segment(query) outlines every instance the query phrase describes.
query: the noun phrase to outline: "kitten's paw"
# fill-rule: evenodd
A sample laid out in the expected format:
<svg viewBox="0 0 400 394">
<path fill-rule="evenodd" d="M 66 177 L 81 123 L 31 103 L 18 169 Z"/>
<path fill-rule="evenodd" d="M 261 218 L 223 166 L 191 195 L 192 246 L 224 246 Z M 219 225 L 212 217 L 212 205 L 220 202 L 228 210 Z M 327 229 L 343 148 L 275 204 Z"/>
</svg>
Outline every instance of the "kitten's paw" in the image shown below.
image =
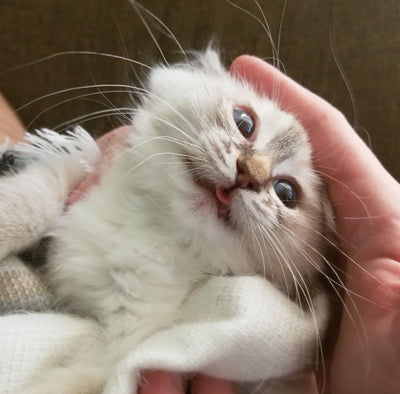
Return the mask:
<svg viewBox="0 0 400 394">
<path fill-rule="evenodd" d="M 95 166 L 99 160 L 101 155 L 99 148 L 95 141 L 83 128 L 78 126 L 71 131 L 67 131 L 66 134 L 60 134 L 48 129 L 40 129 L 35 134 L 27 133 L 25 139 L 29 143 L 23 142 L 16 145 L 13 150 L 21 155 L 25 155 L 26 160 L 38 160 L 42 162 L 46 162 L 56 160 L 56 161 L 80 163 L 88 173 L 94 171 Z"/>
</svg>

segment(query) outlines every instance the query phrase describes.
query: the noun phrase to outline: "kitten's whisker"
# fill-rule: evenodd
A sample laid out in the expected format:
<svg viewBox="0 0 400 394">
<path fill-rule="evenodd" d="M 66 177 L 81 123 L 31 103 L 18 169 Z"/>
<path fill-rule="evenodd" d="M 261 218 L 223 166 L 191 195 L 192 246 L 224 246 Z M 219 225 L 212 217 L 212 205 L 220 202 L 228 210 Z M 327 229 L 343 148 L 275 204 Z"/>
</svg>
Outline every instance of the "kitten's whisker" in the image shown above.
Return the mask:
<svg viewBox="0 0 400 394">
<path fill-rule="evenodd" d="M 120 24 L 114 15 L 113 14 L 113 19 L 114 23 L 117 28 L 119 37 L 121 41 L 123 52 L 125 56 L 123 56 L 127 59 L 131 59 L 131 57 L 129 55 L 128 50 L 126 45 L 125 40 L 120 27 Z M 136 79 L 139 79 L 139 77 L 132 63 L 133 62 L 129 62 L 130 69 L 133 73 L 135 75 Z M 152 68 L 150 67 L 146 66 L 150 69 Z"/>
<path fill-rule="evenodd" d="M 152 93 L 148 91 L 147 92 L 147 96 L 150 97 L 154 98 L 163 104 L 169 109 L 173 111 L 189 128 L 194 134 L 196 134 L 196 130 L 189 120 L 179 111 L 171 104 Z M 184 136 L 193 141 L 196 142 L 196 140 L 191 136 L 186 133 L 181 129 L 178 130 L 184 135 Z M 149 112 L 144 112 L 147 113 Z"/>
<path fill-rule="evenodd" d="M 367 275 L 371 278 L 377 281 L 380 285 L 385 286 L 385 284 L 373 275 L 371 273 L 358 263 L 345 252 L 340 248 L 331 240 L 323 234 L 313 229 L 312 230 L 324 239 L 329 245 L 333 247 L 351 263 L 355 265 Z M 380 306 L 380 305 L 352 291 L 351 293 L 359 298 L 369 302 L 375 305 Z M 334 272 L 340 271 L 346 274 L 343 270 L 339 270 L 326 260 L 324 261 L 329 265 L 330 269 Z M 320 253 L 321 257 L 325 258 L 319 251 L 315 250 L 316 252 Z M 344 289 L 345 287 L 344 282 L 341 282 Z M 346 289 L 349 293 L 351 291 Z M 287 231 L 291 231 L 288 228 Z"/>
<path fill-rule="evenodd" d="M 321 353 L 322 361 L 323 359 L 323 354 L 322 341 L 320 333 L 316 316 L 317 316 L 312 299 L 311 293 L 309 291 L 308 286 L 306 282 L 301 273 L 292 259 L 289 254 L 287 257 L 287 261 L 285 258 L 284 260 L 288 269 L 291 274 L 294 281 L 295 288 L 296 294 L 296 298 L 301 306 L 301 299 L 299 291 L 299 287 L 303 294 L 309 310 L 312 317 L 316 333 L 316 351 Z M 271 232 L 271 234 L 275 240 L 280 246 L 279 250 L 284 250 L 283 246 L 281 242 L 277 236 Z M 315 358 L 318 359 L 318 353 Z M 274 246 L 273 242 L 270 244 Z M 293 272 L 296 271 L 297 275 Z M 265 229 L 265 233 L 268 231 Z"/>
<path fill-rule="evenodd" d="M 313 303 L 311 293 L 309 292 L 308 285 L 305 280 L 298 268 L 296 264 L 293 260 L 289 254 L 288 258 L 285 262 L 289 271 L 293 278 L 295 284 L 296 294 L 298 300 L 301 306 L 301 299 L 300 295 L 298 291 L 298 287 L 300 288 L 306 302 L 311 315 L 312 316 L 316 332 L 317 349 L 319 349 L 323 357 L 322 340 L 319 332 L 318 323 L 316 317 L 316 312 Z M 283 246 L 281 242 L 277 236 L 271 232 L 271 235 L 275 238 L 276 242 L 280 245 L 280 249 L 284 250 Z"/>
<path fill-rule="evenodd" d="M 352 126 L 356 129 L 358 124 L 357 109 L 357 105 L 355 95 L 351 85 L 350 81 L 345 72 L 342 64 L 334 48 L 334 40 L 332 30 L 330 29 L 329 39 L 331 52 L 333 56 L 335 63 L 337 67 L 348 92 L 352 106 L 353 110 L 353 122 Z M 371 142 L 370 137 L 369 139 L 369 146 L 371 146 Z M 369 134 L 367 134 L 369 138 Z"/>
<path fill-rule="evenodd" d="M 284 66 L 280 59 L 280 45 L 282 26 L 286 8 L 286 0 L 285 0 L 284 5 L 281 16 L 278 34 L 278 44 L 276 45 L 272 37 L 272 33 L 265 13 L 262 9 L 260 5 L 257 0 L 254 0 L 264 21 L 265 30 L 270 41 L 272 50 L 273 52 L 272 63 L 279 71 L 282 64 L 283 72 L 286 73 L 285 67 Z M 274 100 L 279 94 L 279 86 L 276 78 L 273 81 L 273 92 L 272 96 Z"/>
<path fill-rule="evenodd" d="M 54 53 L 50 55 L 16 66 L 9 69 L 1 73 L 0 75 L 5 75 L 12 72 L 28 67 L 35 65 L 48 60 L 62 56 L 69 55 L 93 55 L 105 57 L 112 58 L 125 61 L 151 70 L 151 67 L 145 63 L 128 58 L 122 56 L 100 52 L 93 51 L 89 51 L 83 50 L 85 51 L 65 51 Z"/>
<path fill-rule="evenodd" d="M 361 332 L 357 330 L 357 334 L 360 340 L 366 342 L 367 338 L 366 328 L 362 318 L 362 316 L 353 299 L 351 296 L 354 293 L 350 291 L 343 285 L 334 280 L 328 275 L 320 271 L 325 279 L 326 279 L 336 295 L 337 298 L 340 302 L 345 312 L 349 318 L 352 325 L 356 328 L 358 327 L 357 322 L 360 324 Z M 353 315 L 349 307 L 346 303 L 344 298 L 341 293 L 337 288 L 343 288 L 349 299 L 351 305 L 353 309 L 356 314 L 357 320 Z M 311 265 L 315 266 L 310 256 L 304 251 L 302 251 L 303 256 L 311 263 Z M 324 369 L 324 377 L 326 372 Z M 328 261 L 324 258 L 325 262 Z M 340 283 L 341 281 L 340 277 L 339 279 Z"/>
<path fill-rule="evenodd" d="M 70 98 L 60 101 L 53 105 L 46 108 L 37 114 L 30 122 L 27 126 L 27 129 L 29 129 L 30 125 L 36 121 L 39 117 L 57 107 L 67 103 L 73 101 L 105 93 L 105 94 L 114 93 L 126 93 L 126 91 L 124 90 L 118 89 L 120 90 L 107 90 L 100 92 L 95 92 L 87 93 Z M 101 104 L 105 104 L 99 101 L 95 101 Z"/>
<path fill-rule="evenodd" d="M 199 156 L 203 155 L 203 150 L 198 146 L 194 145 L 190 145 L 185 141 L 178 138 L 167 136 L 159 136 L 142 138 L 135 136 L 134 142 L 142 140 L 141 142 L 132 144 L 132 147 L 124 151 L 124 153 L 133 153 L 139 148 L 146 144 L 151 143 L 155 141 L 163 141 L 170 142 L 178 146 L 180 146 L 187 150 L 187 151 Z M 188 160 L 193 158 L 188 154 L 186 154 Z M 199 161 L 207 162 L 204 159 L 200 158 Z M 186 153 L 180 152 L 182 155 Z"/>
<path fill-rule="evenodd" d="M 260 18 L 260 22 L 261 24 L 264 28 L 265 32 L 266 32 L 270 42 L 273 53 L 273 57 L 276 59 L 279 59 L 279 51 L 275 44 L 274 39 L 273 41 L 271 29 L 268 21 L 266 15 L 262 9 L 258 1 L 257 0 L 253 0 L 257 7 L 262 18 L 263 23 L 262 23 Z M 274 61 L 273 65 L 278 69 L 279 69 L 279 63 Z"/>
<path fill-rule="evenodd" d="M 291 235 L 295 237 L 312 249 L 316 253 L 320 256 L 332 273 L 336 276 L 337 280 L 334 279 L 318 267 L 310 258 L 309 261 L 314 267 L 317 270 L 327 279 L 332 286 L 336 292 L 335 286 L 343 289 L 349 297 L 354 296 L 367 302 L 373 302 L 365 297 L 359 294 L 348 289 L 338 273 L 338 269 L 318 250 L 313 247 L 308 243 L 301 238 L 296 234 L 290 231 L 287 227 L 283 226 Z M 325 238 L 323 234 L 317 233 L 321 237 Z M 354 302 L 352 302 L 353 307 L 356 308 Z M 328 238 L 326 238 L 326 241 L 331 242 Z M 379 306 L 376 302 L 372 304 Z M 333 242 L 333 246 L 335 246 Z M 339 248 L 340 253 L 341 252 Z M 302 252 L 305 253 L 305 251 Z"/>
<path fill-rule="evenodd" d="M 114 116 L 127 114 L 131 114 L 132 110 L 131 108 L 122 107 L 116 109 L 114 108 L 101 110 L 97 111 L 74 118 L 66 122 L 61 123 L 52 128 L 55 130 L 59 130 L 59 129 L 63 130 L 64 127 L 71 127 L 71 123 L 73 125 L 79 123 L 87 122 L 87 121 L 107 116 L 114 115 Z"/>
<path fill-rule="evenodd" d="M 318 360 L 318 352 L 319 350 L 322 360 L 324 359 L 324 354 L 322 345 L 322 341 L 317 319 L 317 314 L 314 306 L 313 299 L 305 279 L 304 278 L 294 262 L 291 259 L 292 267 L 297 273 L 296 279 L 298 277 L 303 285 L 299 283 L 306 302 L 308 308 L 312 317 L 316 334 L 316 360 Z M 305 255 L 302 250 L 303 255 L 307 258 L 306 253 Z M 324 369 L 324 363 L 323 366 Z M 324 371 L 325 374 L 325 368 Z"/>
<path fill-rule="evenodd" d="M 176 137 L 168 136 L 157 136 L 155 137 L 150 137 L 151 141 L 155 141 L 159 140 L 169 142 L 175 143 L 175 144 L 183 147 L 189 151 L 196 153 L 200 155 L 204 153 L 204 150 L 201 145 L 197 143 L 195 144 L 190 144 L 184 140 Z M 204 159 L 199 159 L 202 160 Z"/>
<path fill-rule="evenodd" d="M 191 157 L 187 155 L 174 152 L 157 152 L 159 153 L 155 153 L 147 157 L 142 160 L 131 169 L 125 174 L 124 173 L 123 178 L 129 175 L 136 170 L 136 169 L 152 159 L 157 157 L 165 155 L 166 156 L 170 155 L 174 156 L 178 156 L 186 158 Z"/>
<path fill-rule="evenodd" d="M 255 232 L 253 232 L 255 240 L 256 240 L 259 250 L 261 256 L 261 260 L 263 265 L 263 277 L 266 278 L 267 278 L 266 273 L 266 266 L 265 257 L 263 252 L 263 248 L 262 248 L 258 238 Z"/>
<path fill-rule="evenodd" d="M 343 298 L 336 288 L 337 286 L 343 288 L 347 295 L 350 301 L 351 305 L 356 313 L 362 329 L 365 340 L 366 334 L 366 330 L 362 320 L 360 312 L 359 312 L 352 295 L 365 299 L 365 298 L 355 293 L 348 290 L 340 277 L 337 273 L 333 266 L 320 251 L 319 251 L 303 239 L 300 236 L 293 232 L 285 226 L 281 224 L 282 227 L 292 236 L 296 238 L 312 249 L 312 250 L 319 255 L 337 278 L 338 282 L 336 281 L 319 268 L 318 264 L 315 264 L 309 255 L 303 250 L 302 253 L 307 259 L 313 267 L 325 277 L 328 281 L 341 302 L 354 327 L 357 327 L 356 321 L 350 311 Z"/>
<path fill-rule="evenodd" d="M 132 0 L 131 3 L 134 2 L 136 6 L 145 12 L 149 15 L 158 23 L 163 27 L 169 36 L 176 44 L 180 51 L 187 61 L 189 61 L 188 57 L 185 51 L 175 35 L 173 33 L 171 30 L 162 20 L 149 10 L 144 7 L 136 1 Z"/>
<path fill-rule="evenodd" d="M 288 263 L 286 262 L 286 258 L 290 258 L 286 251 L 282 246 L 276 236 L 266 228 L 256 221 L 258 226 L 259 230 L 269 242 L 280 266 L 283 276 L 286 288 L 287 295 L 290 293 L 290 287 L 288 282 L 286 276 L 284 265 L 288 268 L 290 273 L 290 267 L 288 267 Z M 278 243 L 279 243 L 281 247 L 277 247 L 274 242 L 272 238 Z M 297 284 L 295 280 L 296 294 L 297 292 Z M 295 279 L 293 275 L 291 276 Z M 284 252 L 286 255 L 285 257 Z"/>
<path fill-rule="evenodd" d="M 257 246 L 260 252 L 261 258 L 263 264 L 264 272 L 264 278 L 266 278 L 265 268 L 265 264 L 264 255 L 263 255 L 261 246 L 255 233 L 254 229 L 250 224 L 249 228 L 251 232 L 251 236 L 253 243 L 253 245 L 257 244 Z M 273 273 L 274 272 L 271 272 L 271 279 L 274 284 Z"/>
<path fill-rule="evenodd" d="M 196 139 L 189 135 L 180 128 L 171 122 L 159 117 L 152 115 L 148 114 L 151 119 L 157 120 L 169 126 L 180 133 L 181 134 L 185 137 L 189 139 L 198 149 L 199 147 L 199 152 L 204 152 L 204 150 L 201 146 Z"/>
<path fill-rule="evenodd" d="M 61 94 L 78 90 L 90 89 L 107 88 L 126 88 L 127 92 L 132 91 L 138 90 L 139 88 L 128 85 L 122 84 L 100 84 L 96 85 L 85 85 L 74 87 L 59 90 L 55 92 L 49 93 L 36 98 L 24 104 L 16 109 L 15 111 L 18 112 L 31 105 L 42 100 Z"/>
<path fill-rule="evenodd" d="M 92 75 L 92 80 L 99 94 L 101 94 L 105 101 L 109 103 L 109 108 L 113 108 L 117 110 L 117 108 L 115 104 L 111 102 L 111 101 L 103 92 L 103 91 L 98 88 L 93 75 L 91 71 L 90 70 L 91 77 Z"/>
<path fill-rule="evenodd" d="M 142 6 L 140 10 L 139 8 L 139 4 L 134 0 L 128 0 L 136 12 L 140 19 L 143 25 L 146 29 L 152 40 L 156 46 L 163 60 L 168 67 L 170 67 L 170 66 L 161 47 L 158 42 L 153 32 L 141 12 L 141 9 L 145 9 Z"/>
<path fill-rule="evenodd" d="M 266 19 L 265 14 L 257 1 L 258 0 L 254 0 L 254 2 L 261 13 L 262 16 L 264 20 L 260 19 L 261 18 L 257 16 L 248 10 L 242 7 L 230 0 L 226 0 L 228 3 L 242 12 L 246 14 L 256 21 L 262 28 L 266 34 L 269 40 L 269 44 L 271 45 L 271 49 L 273 53 L 273 58 L 277 59 L 277 49 L 275 45 L 269 25 L 268 21 Z M 274 61 L 274 65 L 276 68 L 276 65 Z"/>
<path fill-rule="evenodd" d="M 86 116 L 86 118 L 81 120 L 77 123 L 73 123 L 65 122 L 63 128 L 58 125 L 52 128 L 54 129 L 52 130 L 62 133 L 71 128 L 82 125 L 93 120 L 105 118 L 112 116 L 117 116 L 119 117 L 123 114 L 121 113 L 114 114 L 112 113 L 116 110 L 110 110 L 110 113 L 105 113 L 101 115 L 90 116 Z M 126 115 L 130 115 L 127 111 Z M 128 118 L 127 116 L 125 117 Z"/>
<path fill-rule="evenodd" d="M 340 185 L 354 197 L 359 201 L 367 216 L 368 217 L 372 217 L 369 210 L 367 205 L 363 202 L 363 197 L 360 196 L 355 192 L 347 185 L 338 179 L 325 173 L 319 171 L 315 171 L 324 177 L 328 178 L 333 181 L 339 184 Z"/>
<path fill-rule="evenodd" d="M 282 65 L 283 69 L 282 71 L 286 74 L 286 72 L 285 68 L 283 64 L 280 60 L 280 50 L 282 33 L 283 23 L 286 11 L 287 4 L 287 0 L 284 0 L 284 3 L 282 11 L 281 16 L 278 33 L 277 45 L 277 55 L 279 63 Z"/>
</svg>

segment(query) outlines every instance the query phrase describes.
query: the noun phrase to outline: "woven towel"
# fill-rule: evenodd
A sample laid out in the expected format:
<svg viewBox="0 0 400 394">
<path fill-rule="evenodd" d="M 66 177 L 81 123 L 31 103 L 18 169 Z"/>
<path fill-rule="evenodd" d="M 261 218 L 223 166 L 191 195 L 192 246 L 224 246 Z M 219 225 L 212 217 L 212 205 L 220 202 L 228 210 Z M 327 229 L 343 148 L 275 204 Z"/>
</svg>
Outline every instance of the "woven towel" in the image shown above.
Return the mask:
<svg viewBox="0 0 400 394">
<path fill-rule="evenodd" d="M 190 295 L 182 307 L 182 319 L 177 325 L 154 334 L 134 349 L 118 364 L 105 389 L 105 394 L 133 394 L 140 371 L 146 369 L 161 369 L 192 373 L 196 371 L 230 380 L 241 381 L 277 380 L 296 373 L 313 360 L 317 344 L 316 329 L 322 331 L 326 323 L 326 301 L 322 295 L 315 300 L 315 317 L 303 311 L 270 283 L 260 278 L 252 277 L 216 277 L 210 279 Z M 60 314 L 35 313 L 4 316 L 0 318 L 0 393 L 18 393 L 31 376 L 50 360 L 84 356 L 88 348 L 101 340 L 101 330 L 94 322 Z M 281 383 L 279 391 L 267 384 L 262 393 L 285 392 Z M 297 392 L 310 394 L 310 386 L 295 385 Z"/>
</svg>

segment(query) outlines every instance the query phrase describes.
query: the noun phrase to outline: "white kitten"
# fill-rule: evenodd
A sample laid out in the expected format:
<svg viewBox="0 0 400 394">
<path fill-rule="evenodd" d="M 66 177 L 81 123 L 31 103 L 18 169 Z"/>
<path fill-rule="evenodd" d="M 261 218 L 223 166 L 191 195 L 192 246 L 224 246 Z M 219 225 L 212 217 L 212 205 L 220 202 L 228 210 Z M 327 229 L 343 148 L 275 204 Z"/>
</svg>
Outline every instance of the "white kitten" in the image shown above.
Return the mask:
<svg viewBox="0 0 400 394">
<path fill-rule="evenodd" d="M 131 147 L 117 157 L 105 173 L 100 184 L 64 214 L 51 233 L 56 237 L 48 262 L 48 280 L 59 301 L 71 311 L 95 318 L 103 325 L 109 341 L 109 368 L 145 337 L 174 321 L 179 315 L 179 308 L 184 298 L 195 285 L 211 275 L 233 275 L 252 274 L 265 276 L 294 298 L 311 300 L 308 289 L 318 283 L 318 274 L 326 269 L 323 254 L 333 226 L 332 212 L 321 180 L 312 169 L 311 151 L 305 131 L 292 115 L 281 111 L 274 102 L 258 94 L 246 83 L 224 70 L 216 53 L 209 49 L 192 61 L 168 67 L 158 67 L 152 70 L 142 102 L 133 115 L 134 131 L 128 140 Z M 100 375 L 91 375 L 97 386 L 101 387 L 110 372 L 105 365 Z M 96 163 L 97 155 L 86 155 L 86 162 Z M 60 184 L 50 184 L 50 189 L 57 191 Z M 62 185 L 61 201 L 67 194 Z M 63 182 L 72 188 L 74 181 Z M 13 249 L 27 244 L 12 244 Z M 87 386 L 93 385 L 88 377 Z"/>
</svg>

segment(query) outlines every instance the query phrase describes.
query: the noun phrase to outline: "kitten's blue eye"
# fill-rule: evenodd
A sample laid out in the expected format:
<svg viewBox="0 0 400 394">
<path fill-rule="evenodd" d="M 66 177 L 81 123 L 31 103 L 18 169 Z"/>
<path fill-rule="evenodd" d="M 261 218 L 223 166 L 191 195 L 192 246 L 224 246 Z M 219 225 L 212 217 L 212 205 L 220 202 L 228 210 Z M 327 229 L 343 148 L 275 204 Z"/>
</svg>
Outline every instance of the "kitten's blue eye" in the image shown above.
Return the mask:
<svg viewBox="0 0 400 394">
<path fill-rule="evenodd" d="M 255 129 L 255 122 L 251 114 L 246 111 L 246 110 L 239 108 L 235 108 L 233 111 L 233 117 L 236 124 L 239 130 L 243 136 L 247 139 L 249 139 L 252 135 Z"/>
<path fill-rule="evenodd" d="M 298 201 L 296 187 L 291 183 L 285 180 L 277 180 L 274 184 L 274 188 L 275 192 L 280 200 L 281 200 L 283 204 L 289 208 L 294 208 L 297 204 Z"/>
</svg>

